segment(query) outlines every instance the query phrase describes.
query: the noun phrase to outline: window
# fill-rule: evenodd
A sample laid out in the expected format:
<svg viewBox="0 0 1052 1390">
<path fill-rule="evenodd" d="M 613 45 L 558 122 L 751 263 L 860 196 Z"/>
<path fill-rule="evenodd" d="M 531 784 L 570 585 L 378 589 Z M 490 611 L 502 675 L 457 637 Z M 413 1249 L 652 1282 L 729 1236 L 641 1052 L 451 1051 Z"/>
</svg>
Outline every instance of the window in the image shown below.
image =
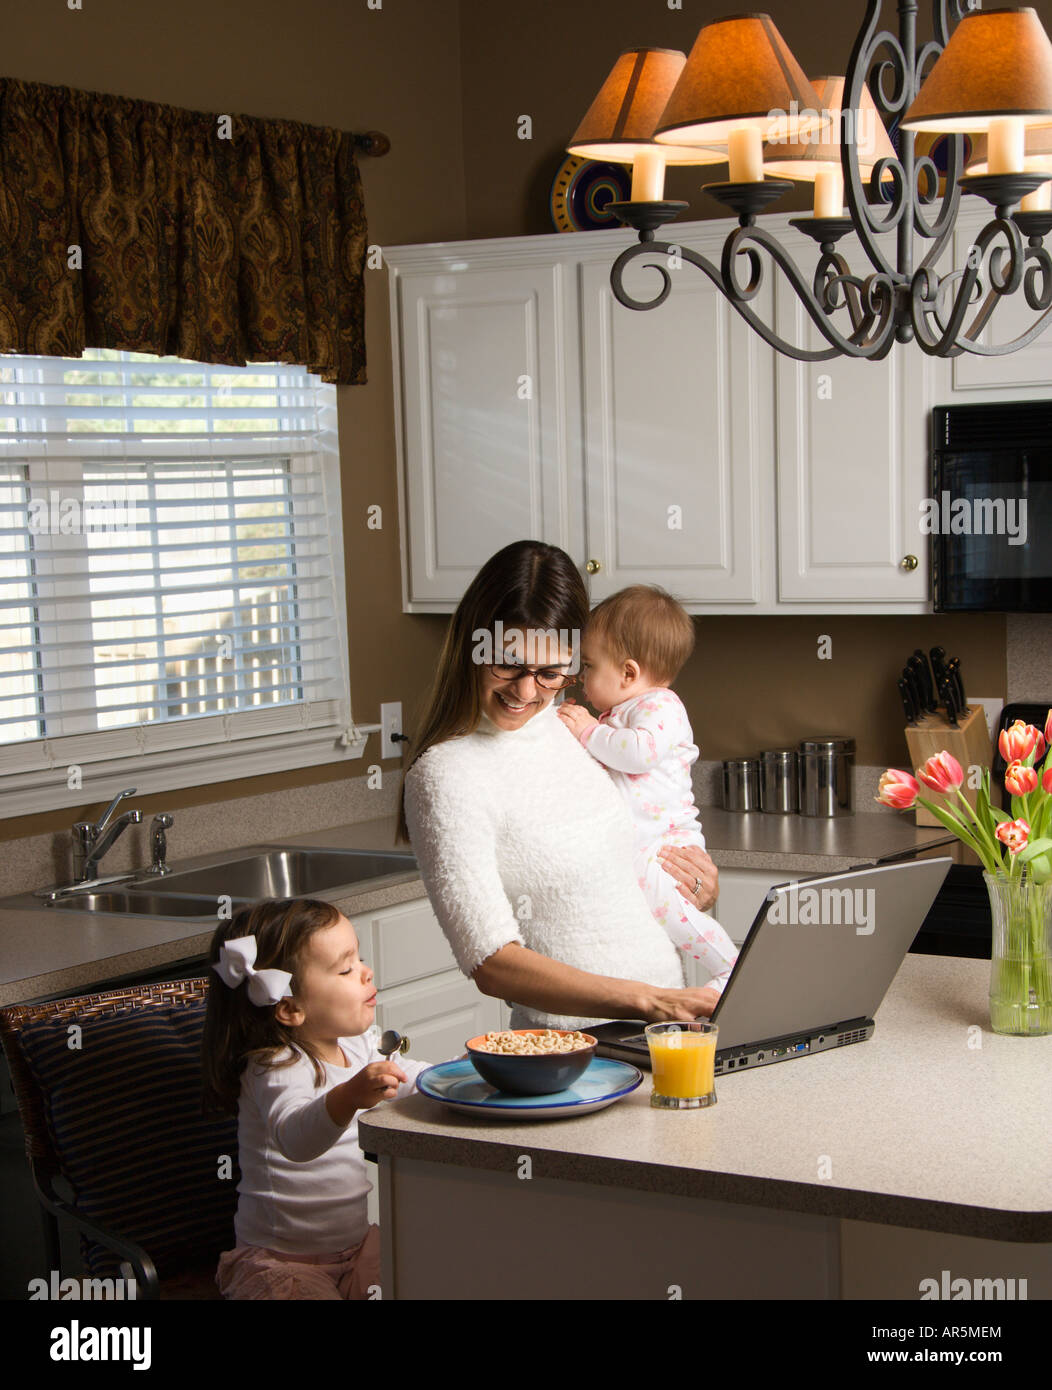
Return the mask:
<svg viewBox="0 0 1052 1390">
<path fill-rule="evenodd" d="M 143 792 L 361 755 L 364 744 L 350 730 L 334 389 L 300 368 L 269 364 L 232 368 L 98 349 L 79 359 L 0 357 L 0 716 L 0 815 L 108 799 L 123 778 Z"/>
</svg>

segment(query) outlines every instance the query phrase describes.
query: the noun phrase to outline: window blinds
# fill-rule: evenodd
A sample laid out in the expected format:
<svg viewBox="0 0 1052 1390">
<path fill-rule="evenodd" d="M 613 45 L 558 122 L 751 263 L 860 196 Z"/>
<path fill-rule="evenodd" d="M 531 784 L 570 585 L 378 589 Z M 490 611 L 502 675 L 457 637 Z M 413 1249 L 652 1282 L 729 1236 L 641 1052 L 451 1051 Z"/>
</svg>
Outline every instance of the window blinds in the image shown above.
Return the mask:
<svg viewBox="0 0 1052 1390">
<path fill-rule="evenodd" d="M 340 606 L 343 600 L 338 505 L 334 505 L 335 390 L 300 368 L 271 364 L 232 368 L 98 349 L 79 359 L 0 357 L 0 740 L 7 765 L 20 749 L 32 764 L 31 744 L 73 737 L 89 757 L 179 747 L 337 721 L 346 686 Z"/>
</svg>

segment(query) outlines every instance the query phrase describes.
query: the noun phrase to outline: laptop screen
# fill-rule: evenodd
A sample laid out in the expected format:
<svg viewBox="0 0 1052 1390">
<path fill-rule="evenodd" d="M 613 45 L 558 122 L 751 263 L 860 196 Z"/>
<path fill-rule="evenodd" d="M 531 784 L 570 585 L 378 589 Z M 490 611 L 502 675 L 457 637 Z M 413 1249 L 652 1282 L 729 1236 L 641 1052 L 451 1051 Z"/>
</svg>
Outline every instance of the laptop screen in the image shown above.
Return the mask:
<svg viewBox="0 0 1052 1390">
<path fill-rule="evenodd" d="M 719 1026 L 718 1050 L 809 1030 L 831 1029 L 837 1023 L 873 1017 L 936 897 L 952 861 L 948 858 L 909 861 L 798 881 L 772 888 L 761 906 L 712 1018 Z"/>
</svg>

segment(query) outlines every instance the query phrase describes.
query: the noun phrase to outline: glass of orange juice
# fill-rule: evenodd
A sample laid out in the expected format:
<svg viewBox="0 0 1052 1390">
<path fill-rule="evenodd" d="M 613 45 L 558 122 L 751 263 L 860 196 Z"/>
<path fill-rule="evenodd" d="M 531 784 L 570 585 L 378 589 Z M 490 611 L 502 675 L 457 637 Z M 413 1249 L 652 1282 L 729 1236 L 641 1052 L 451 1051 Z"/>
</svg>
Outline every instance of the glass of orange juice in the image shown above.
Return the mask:
<svg viewBox="0 0 1052 1390">
<path fill-rule="evenodd" d="M 653 1078 L 651 1105 L 658 1108 L 687 1109 L 702 1108 L 714 1105 L 717 1099 L 714 1086 L 714 1067 L 719 1025 L 701 1019 L 687 1022 L 667 1022 L 648 1025 L 645 1029 L 651 1059 Z"/>
</svg>

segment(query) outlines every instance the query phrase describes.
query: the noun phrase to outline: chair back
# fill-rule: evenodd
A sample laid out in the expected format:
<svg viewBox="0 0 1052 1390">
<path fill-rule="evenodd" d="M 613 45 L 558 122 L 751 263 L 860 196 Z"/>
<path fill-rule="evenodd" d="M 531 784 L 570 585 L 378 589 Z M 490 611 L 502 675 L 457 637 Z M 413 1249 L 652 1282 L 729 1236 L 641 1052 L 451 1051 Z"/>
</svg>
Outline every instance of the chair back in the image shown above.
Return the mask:
<svg viewBox="0 0 1052 1390">
<path fill-rule="evenodd" d="M 236 1116 L 206 1117 L 202 1112 L 201 1042 L 208 978 L 144 985 L 0 1010 L 0 1031 L 24 1128 L 27 1155 L 38 1173 L 63 1177 L 73 1188 L 77 1210 L 107 1229 L 142 1246 L 151 1256 L 163 1281 L 234 1245 L 233 1219 L 238 1181 Z M 119 1272 L 117 1256 L 97 1242 L 81 1240 L 86 1268 L 95 1277 L 112 1277 Z"/>
</svg>

